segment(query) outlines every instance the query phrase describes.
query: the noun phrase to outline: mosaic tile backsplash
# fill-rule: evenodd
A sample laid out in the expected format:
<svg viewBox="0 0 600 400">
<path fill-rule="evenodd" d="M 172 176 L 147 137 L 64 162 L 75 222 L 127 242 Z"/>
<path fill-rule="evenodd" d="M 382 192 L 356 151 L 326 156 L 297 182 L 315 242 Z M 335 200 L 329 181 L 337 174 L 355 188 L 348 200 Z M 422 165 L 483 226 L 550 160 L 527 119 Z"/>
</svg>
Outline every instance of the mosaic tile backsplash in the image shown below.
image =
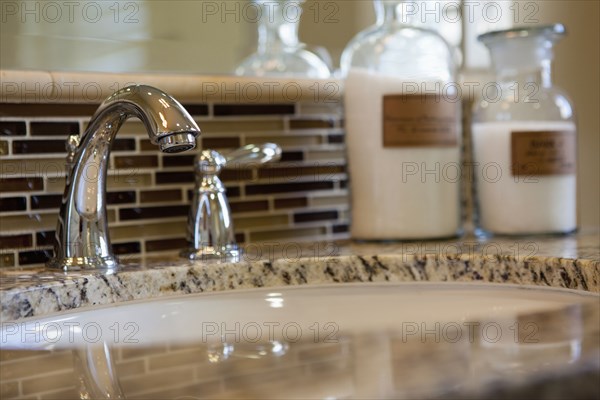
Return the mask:
<svg viewBox="0 0 600 400">
<path fill-rule="evenodd" d="M 248 243 L 328 240 L 348 238 L 348 197 L 343 125 L 341 104 L 305 103 L 289 104 L 183 104 L 196 120 L 202 131 L 197 150 L 176 155 L 163 154 L 150 142 L 140 120 L 129 120 L 120 130 L 112 147 L 108 178 L 107 197 L 110 235 L 115 253 L 121 257 L 134 259 L 139 255 L 173 251 L 186 247 L 186 222 L 194 184 L 193 161 L 199 148 L 225 151 L 251 143 L 275 142 L 283 148 L 282 161 L 255 169 L 228 169 L 220 173 L 230 199 L 238 243 Z M 91 104 L 4 104 L 0 106 L 0 266 L 34 267 L 43 264 L 51 254 L 58 212 L 65 183 L 65 140 L 70 134 L 83 132 L 97 105 Z"/>
</svg>

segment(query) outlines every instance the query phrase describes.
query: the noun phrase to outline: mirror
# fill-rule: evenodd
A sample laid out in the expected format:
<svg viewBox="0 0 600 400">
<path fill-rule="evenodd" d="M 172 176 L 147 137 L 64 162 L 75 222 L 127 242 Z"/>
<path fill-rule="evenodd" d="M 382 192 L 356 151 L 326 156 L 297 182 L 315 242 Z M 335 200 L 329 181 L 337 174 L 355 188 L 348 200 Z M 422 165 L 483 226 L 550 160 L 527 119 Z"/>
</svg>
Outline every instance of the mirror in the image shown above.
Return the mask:
<svg viewBox="0 0 600 400">
<path fill-rule="evenodd" d="M 65 1 L 1 0 L 0 69 L 118 72 L 156 72 L 210 74 L 231 74 L 242 60 L 257 49 L 257 14 L 251 0 L 210 1 L 206 0 L 175 0 L 129 1 L 125 0 Z M 373 23 L 375 19 L 371 0 L 348 1 L 340 0 L 307 0 L 302 3 L 299 37 L 313 51 L 326 51 L 331 55 L 334 69 L 338 66 L 341 53 L 347 43 L 357 32 Z"/>
</svg>

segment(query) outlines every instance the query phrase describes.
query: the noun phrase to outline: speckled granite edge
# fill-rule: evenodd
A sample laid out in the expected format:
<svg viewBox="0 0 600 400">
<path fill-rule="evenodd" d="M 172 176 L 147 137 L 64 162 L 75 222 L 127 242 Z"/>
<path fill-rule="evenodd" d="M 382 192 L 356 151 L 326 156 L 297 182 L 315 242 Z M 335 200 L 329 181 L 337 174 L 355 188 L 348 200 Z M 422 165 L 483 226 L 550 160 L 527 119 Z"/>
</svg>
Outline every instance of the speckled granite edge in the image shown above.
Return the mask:
<svg viewBox="0 0 600 400">
<path fill-rule="evenodd" d="M 3 322 L 79 308 L 112 304 L 125 301 L 146 299 L 164 296 L 240 289 L 294 285 L 360 282 L 417 282 L 421 281 L 438 282 L 467 282 L 471 281 L 559 287 L 600 293 L 600 262 L 593 260 L 578 260 L 553 257 L 531 257 L 460 255 L 455 256 L 391 254 L 375 256 L 360 256 L 356 255 L 287 261 L 283 260 L 247 262 L 232 264 L 208 264 L 184 262 L 154 265 L 146 268 L 130 266 L 114 274 L 64 274 L 43 270 L 28 271 L 26 276 L 2 276 L 0 293 L 1 309 L 0 317 Z"/>
</svg>

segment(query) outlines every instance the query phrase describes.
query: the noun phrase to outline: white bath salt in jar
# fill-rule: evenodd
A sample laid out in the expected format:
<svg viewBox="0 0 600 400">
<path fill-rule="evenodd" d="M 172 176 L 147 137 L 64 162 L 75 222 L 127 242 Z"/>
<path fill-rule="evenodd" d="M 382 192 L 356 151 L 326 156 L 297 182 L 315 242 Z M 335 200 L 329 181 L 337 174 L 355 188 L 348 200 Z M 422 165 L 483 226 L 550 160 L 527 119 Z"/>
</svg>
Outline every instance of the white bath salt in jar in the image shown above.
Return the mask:
<svg viewBox="0 0 600 400">
<path fill-rule="evenodd" d="M 552 44 L 564 35 L 565 29 L 561 24 L 549 26 L 514 29 L 487 33 L 478 37 L 490 50 L 497 78 L 494 95 L 481 96 L 475 107 L 472 130 L 473 156 L 475 164 L 475 175 L 476 233 L 481 236 L 569 233 L 577 229 L 576 184 L 577 151 L 576 128 L 573 117 L 573 109 L 568 98 L 551 83 Z"/>
<path fill-rule="evenodd" d="M 461 230 L 460 197 L 461 168 L 460 163 L 460 101 L 454 81 L 454 67 L 452 51 L 446 42 L 435 32 L 407 25 L 402 14 L 402 1 L 384 1 L 375 3 L 383 13 L 383 18 L 378 18 L 378 24 L 360 33 L 349 43 L 342 57 L 342 72 L 346 74 L 344 93 L 347 144 L 351 202 L 351 237 L 360 240 L 402 240 L 442 238 L 456 236 Z"/>
</svg>

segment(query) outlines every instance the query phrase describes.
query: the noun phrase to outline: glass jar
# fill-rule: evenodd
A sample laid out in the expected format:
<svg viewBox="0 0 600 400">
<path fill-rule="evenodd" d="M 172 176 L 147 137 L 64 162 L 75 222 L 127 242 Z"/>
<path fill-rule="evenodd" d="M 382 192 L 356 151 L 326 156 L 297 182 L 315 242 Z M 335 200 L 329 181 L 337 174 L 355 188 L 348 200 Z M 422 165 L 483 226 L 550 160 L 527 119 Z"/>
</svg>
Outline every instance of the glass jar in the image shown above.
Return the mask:
<svg viewBox="0 0 600 400">
<path fill-rule="evenodd" d="M 299 42 L 298 35 L 299 22 L 302 11 L 301 4 L 305 0 L 253 0 L 256 5 L 259 19 L 258 32 L 258 48 L 256 52 L 244 60 L 235 71 L 236 75 L 243 76 L 268 76 L 325 79 L 330 78 L 330 69 L 324 61 L 314 53 L 306 49 L 304 44 Z"/>
<path fill-rule="evenodd" d="M 457 235 L 461 228 L 460 199 L 460 101 L 455 80 L 455 68 L 451 49 L 440 35 L 430 30 L 409 25 L 403 15 L 403 1 L 379 1 L 379 5 L 383 7 L 383 19 L 381 23 L 367 30 L 350 43 L 346 50 L 342 69 L 347 70 L 344 94 L 351 205 L 351 234 L 354 239 L 373 240 L 401 240 L 443 238 Z"/>
<path fill-rule="evenodd" d="M 576 130 L 573 107 L 566 95 L 551 83 L 551 64 L 553 57 L 553 46 L 565 33 L 564 25 L 556 24 L 549 26 L 510 29 L 483 34 L 478 38 L 489 48 L 497 81 L 487 85 L 475 107 L 472 130 L 473 154 L 476 170 L 475 177 L 476 233 L 481 236 L 489 236 L 493 234 L 516 235 L 573 232 L 577 227 L 576 202 Z"/>
</svg>

